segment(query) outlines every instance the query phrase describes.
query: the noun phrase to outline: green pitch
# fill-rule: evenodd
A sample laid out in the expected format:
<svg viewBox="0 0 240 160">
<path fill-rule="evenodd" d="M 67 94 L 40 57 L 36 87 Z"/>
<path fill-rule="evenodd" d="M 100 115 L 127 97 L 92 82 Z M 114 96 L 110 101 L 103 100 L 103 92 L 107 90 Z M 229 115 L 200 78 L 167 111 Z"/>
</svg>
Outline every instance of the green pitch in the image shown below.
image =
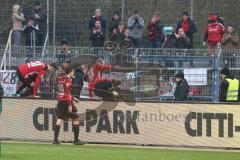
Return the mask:
<svg viewBox="0 0 240 160">
<path fill-rule="evenodd" d="M 80 146 L 66 145 L 36 144 L 9 143 L 3 142 L 2 145 L 2 154 L 0 160 L 240 160 L 240 152 L 234 152 L 212 151 L 204 151 L 182 150 L 165 149 L 151 148 L 145 148 L 137 147 L 139 148 L 127 147 L 116 147 L 96 145 L 90 145 Z"/>
</svg>

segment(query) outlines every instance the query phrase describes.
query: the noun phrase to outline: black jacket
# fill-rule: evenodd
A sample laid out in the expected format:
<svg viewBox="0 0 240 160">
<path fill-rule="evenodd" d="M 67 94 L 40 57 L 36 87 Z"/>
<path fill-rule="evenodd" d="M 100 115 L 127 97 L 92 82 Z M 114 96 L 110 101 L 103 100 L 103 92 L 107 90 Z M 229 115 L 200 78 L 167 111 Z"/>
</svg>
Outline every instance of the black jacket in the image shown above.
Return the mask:
<svg viewBox="0 0 240 160">
<path fill-rule="evenodd" d="M 73 81 L 73 91 L 72 89 L 73 95 L 74 97 L 79 98 L 80 96 L 81 91 L 83 86 L 84 80 L 84 74 L 81 67 L 77 68 L 76 67 L 74 75 L 75 77 Z"/>
<path fill-rule="evenodd" d="M 0 83 L 0 101 L 2 98 L 4 93 L 2 85 Z"/>
<path fill-rule="evenodd" d="M 103 47 L 104 46 L 105 36 L 105 30 L 101 30 L 100 32 L 93 33 L 95 32 L 91 31 L 89 39 L 92 41 L 92 47 Z"/>
<path fill-rule="evenodd" d="M 119 24 L 121 20 L 122 19 L 116 19 L 118 20 L 113 19 L 109 22 L 111 23 L 109 24 L 108 28 L 110 32 L 111 35 L 113 31 L 113 30 L 117 28 L 118 28 Z"/>
<path fill-rule="evenodd" d="M 186 101 L 187 99 L 188 94 L 189 90 L 189 86 L 186 80 L 187 79 L 184 79 L 182 80 L 177 83 L 177 86 L 174 94 L 175 98 L 174 100 L 177 101 Z"/>
<path fill-rule="evenodd" d="M 31 18 L 34 22 L 36 24 L 39 26 L 39 31 L 42 32 L 46 31 L 47 25 L 46 27 L 47 17 L 44 10 L 42 9 L 38 10 L 39 11 L 33 10 L 32 12 L 32 16 Z M 36 19 L 35 16 L 36 15 L 37 15 L 41 18 L 40 19 Z"/>
<path fill-rule="evenodd" d="M 228 90 L 229 84 L 227 80 L 223 80 L 221 84 L 220 83 L 219 101 L 222 102 L 226 102 L 226 99 Z M 233 81 L 234 77 L 232 76 L 226 76 L 225 79 L 227 78 L 228 79 L 232 79 Z M 238 94 L 238 101 L 240 98 L 240 94 Z M 240 87 L 239 85 L 239 89 L 240 91 Z"/>
<path fill-rule="evenodd" d="M 56 63 L 59 67 L 60 66 L 65 62 L 68 63 L 73 56 L 74 56 L 72 52 L 70 51 L 67 53 L 63 53 L 61 50 L 61 53 L 57 54 L 56 55 Z"/>
<path fill-rule="evenodd" d="M 193 48 L 193 34 L 197 32 L 196 25 L 194 21 L 192 21 L 189 17 L 188 22 L 188 26 L 189 24 L 188 31 L 186 34 L 187 38 L 188 36 L 190 40 L 189 48 Z M 182 19 L 178 21 L 176 29 L 176 34 L 180 28 L 182 28 Z"/>
<path fill-rule="evenodd" d="M 190 43 L 190 39 L 188 37 L 184 38 L 182 37 L 178 37 L 180 38 L 176 38 L 175 43 L 175 47 L 179 49 L 187 49 L 188 48 Z"/>
<path fill-rule="evenodd" d="M 160 20 L 157 21 L 157 27 L 156 25 L 157 29 L 156 36 L 156 40 L 159 40 L 164 41 L 164 33 L 163 35 L 164 23 Z"/>
</svg>

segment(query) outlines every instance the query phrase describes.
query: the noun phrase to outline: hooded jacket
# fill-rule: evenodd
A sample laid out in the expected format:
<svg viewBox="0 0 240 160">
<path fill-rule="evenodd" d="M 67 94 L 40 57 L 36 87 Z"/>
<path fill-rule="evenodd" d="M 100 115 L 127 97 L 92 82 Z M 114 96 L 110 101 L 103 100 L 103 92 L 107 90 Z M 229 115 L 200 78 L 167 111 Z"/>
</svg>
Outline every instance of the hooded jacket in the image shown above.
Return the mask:
<svg viewBox="0 0 240 160">
<path fill-rule="evenodd" d="M 142 38 L 144 25 L 144 19 L 143 21 L 142 17 L 140 17 L 136 18 L 132 16 L 132 18 L 131 16 L 128 20 L 129 36 L 130 37 L 136 39 Z"/>
<path fill-rule="evenodd" d="M 12 27 L 13 31 L 22 30 L 22 23 L 25 19 L 24 18 L 24 14 L 19 12 L 20 6 L 18 5 L 14 5 L 12 9 L 13 13 L 12 14 L 13 28 Z"/>
</svg>

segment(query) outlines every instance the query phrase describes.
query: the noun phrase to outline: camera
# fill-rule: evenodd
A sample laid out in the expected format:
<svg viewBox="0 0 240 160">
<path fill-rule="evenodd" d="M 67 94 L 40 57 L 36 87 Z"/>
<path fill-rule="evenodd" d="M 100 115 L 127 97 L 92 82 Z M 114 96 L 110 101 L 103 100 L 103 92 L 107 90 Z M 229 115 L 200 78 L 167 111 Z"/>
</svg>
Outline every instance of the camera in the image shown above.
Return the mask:
<svg viewBox="0 0 240 160">
<path fill-rule="evenodd" d="M 164 34 L 167 35 L 172 35 L 173 31 L 173 27 L 171 26 L 167 27 L 164 27 Z"/>
</svg>

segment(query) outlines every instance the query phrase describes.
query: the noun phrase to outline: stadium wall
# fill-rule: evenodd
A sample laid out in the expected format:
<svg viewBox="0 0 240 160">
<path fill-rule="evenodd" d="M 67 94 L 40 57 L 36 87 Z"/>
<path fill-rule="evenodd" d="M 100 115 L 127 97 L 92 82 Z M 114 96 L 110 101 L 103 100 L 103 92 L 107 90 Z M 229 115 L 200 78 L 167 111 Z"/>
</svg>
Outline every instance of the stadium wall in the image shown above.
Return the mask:
<svg viewBox="0 0 240 160">
<path fill-rule="evenodd" d="M 129 104 L 122 102 L 82 101 L 77 106 L 81 116 L 80 137 L 84 141 L 96 143 L 111 143 L 149 145 L 183 146 L 208 147 L 221 147 L 240 148 L 239 138 L 240 139 L 240 110 L 239 105 L 221 104 L 195 104 L 173 103 L 150 103 L 142 102 Z M 42 141 L 51 141 L 53 138 L 53 130 L 56 119 L 55 114 L 55 108 L 57 101 L 53 100 L 19 99 L 3 99 L 3 111 L 0 115 L 0 139 L 8 139 Z M 65 122 L 60 133 L 60 140 L 67 141 L 73 140 L 71 122 Z"/>
</svg>

